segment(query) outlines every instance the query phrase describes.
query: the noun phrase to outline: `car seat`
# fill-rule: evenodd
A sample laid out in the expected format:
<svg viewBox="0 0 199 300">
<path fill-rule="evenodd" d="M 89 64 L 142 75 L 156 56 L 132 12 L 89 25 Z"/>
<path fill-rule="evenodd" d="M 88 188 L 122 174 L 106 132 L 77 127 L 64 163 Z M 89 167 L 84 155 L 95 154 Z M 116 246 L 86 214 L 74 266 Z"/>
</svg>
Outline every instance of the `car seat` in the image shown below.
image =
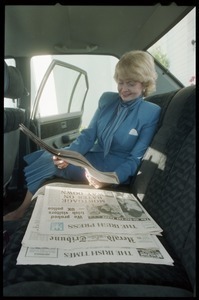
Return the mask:
<svg viewBox="0 0 199 300">
<path fill-rule="evenodd" d="M 18 152 L 19 148 L 19 135 L 20 137 L 19 128 L 19 124 L 24 122 L 25 118 L 25 111 L 21 109 L 16 107 L 17 108 L 4 107 L 4 155 L 3 159 L 4 163 L 3 184 L 3 188 L 4 196 L 6 193 L 6 188 L 11 181 Z M 16 67 L 8 66 L 4 61 L 4 97 L 9 98 L 14 100 L 19 99 L 24 95 L 26 91 L 22 77 L 20 71 Z"/>
</svg>

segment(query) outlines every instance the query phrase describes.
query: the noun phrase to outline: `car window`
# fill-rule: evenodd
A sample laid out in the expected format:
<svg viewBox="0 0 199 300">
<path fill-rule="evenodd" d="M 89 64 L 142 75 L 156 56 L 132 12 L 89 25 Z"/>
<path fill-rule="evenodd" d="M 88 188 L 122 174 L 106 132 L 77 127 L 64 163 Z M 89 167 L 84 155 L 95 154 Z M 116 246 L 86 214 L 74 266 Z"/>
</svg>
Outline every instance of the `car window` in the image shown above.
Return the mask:
<svg viewBox="0 0 199 300">
<path fill-rule="evenodd" d="M 172 74 L 185 86 L 194 85 L 196 80 L 195 74 L 196 39 L 196 22 L 195 15 L 196 11 L 194 7 L 176 26 L 175 26 L 166 34 L 147 50 L 149 52 Z"/>
<path fill-rule="evenodd" d="M 113 77 L 115 68 L 118 58 L 108 55 L 78 55 L 54 55 L 36 56 L 31 59 L 31 96 L 32 112 L 33 112 L 35 100 L 37 95 L 38 89 L 41 82 L 46 71 L 53 60 L 58 60 L 77 67 L 80 68 L 86 72 L 88 77 L 88 83 L 89 87 L 84 106 L 84 112 L 82 118 L 82 128 L 87 127 L 97 107 L 98 101 L 102 93 L 106 91 L 117 91 L 117 86 Z M 66 112 L 73 112 L 79 110 L 82 103 L 79 99 L 79 95 L 85 92 L 85 82 L 83 76 L 80 78 L 78 88 L 75 92 L 70 108 L 68 107 L 69 101 L 67 94 L 71 92 L 71 87 L 76 79 L 76 74 L 70 69 L 63 71 L 61 77 L 68 78 L 68 80 L 64 82 L 59 82 L 60 92 L 65 99 L 62 109 Z M 46 114 L 47 106 L 45 101 L 48 97 L 48 94 L 44 94 L 43 101 L 43 107 L 40 107 L 42 114 Z M 55 101 L 51 108 L 50 107 L 52 113 L 56 111 L 57 107 Z M 52 84 L 53 78 L 51 76 L 49 83 L 49 87 Z M 49 92 L 50 89 L 46 89 L 45 93 Z M 56 71 L 61 71 L 60 69 Z"/>
<path fill-rule="evenodd" d="M 63 62 L 58 60 L 53 60 L 49 66 L 38 90 L 36 100 L 35 98 L 34 106 L 32 114 L 32 119 L 35 117 L 40 118 L 59 115 L 69 113 L 77 112 L 81 112 L 88 88 L 88 84 L 87 73 L 83 70 L 72 65 Z"/>
</svg>

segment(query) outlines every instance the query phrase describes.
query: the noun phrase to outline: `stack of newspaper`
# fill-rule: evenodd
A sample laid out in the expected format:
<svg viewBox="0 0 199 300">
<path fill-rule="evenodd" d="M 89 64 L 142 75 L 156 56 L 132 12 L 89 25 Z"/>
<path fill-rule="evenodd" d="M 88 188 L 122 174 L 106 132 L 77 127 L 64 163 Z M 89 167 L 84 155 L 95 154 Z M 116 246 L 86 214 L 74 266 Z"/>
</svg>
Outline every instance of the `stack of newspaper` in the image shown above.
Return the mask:
<svg viewBox="0 0 199 300">
<path fill-rule="evenodd" d="M 162 234 L 162 230 L 140 203 L 132 194 L 91 188 L 83 187 L 76 185 L 66 187 L 64 186 L 58 186 L 46 185 L 43 190 L 45 192 L 37 194 L 37 200 L 30 220 L 22 242 L 22 246 L 17 259 L 17 264 L 40 264 L 63 265 L 63 266 L 99 262 L 120 262 L 160 264 L 173 265 L 173 260 L 159 241 L 158 236 Z"/>
</svg>

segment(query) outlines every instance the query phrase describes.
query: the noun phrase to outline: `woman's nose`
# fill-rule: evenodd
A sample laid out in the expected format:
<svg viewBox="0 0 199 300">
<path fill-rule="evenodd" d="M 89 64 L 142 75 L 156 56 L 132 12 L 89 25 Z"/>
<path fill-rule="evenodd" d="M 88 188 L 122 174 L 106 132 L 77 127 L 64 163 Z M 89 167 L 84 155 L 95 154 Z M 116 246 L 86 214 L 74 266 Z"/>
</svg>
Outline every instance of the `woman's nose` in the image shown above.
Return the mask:
<svg viewBox="0 0 199 300">
<path fill-rule="evenodd" d="M 121 88 L 122 88 L 123 91 L 128 91 L 129 89 L 128 85 L 127 84 L 123 84 Z"/>
</svg>

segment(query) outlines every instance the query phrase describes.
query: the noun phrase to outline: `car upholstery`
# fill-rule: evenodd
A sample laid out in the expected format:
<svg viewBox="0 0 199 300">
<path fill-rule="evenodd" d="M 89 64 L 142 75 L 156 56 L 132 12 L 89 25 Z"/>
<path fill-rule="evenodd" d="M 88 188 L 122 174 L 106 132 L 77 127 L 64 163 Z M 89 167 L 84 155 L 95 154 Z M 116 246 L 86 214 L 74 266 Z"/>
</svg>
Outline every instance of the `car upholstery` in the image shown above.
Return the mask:
<svg viewBox="0 0 199 300">
<path fill-rule="evenodd" d="M 32 201 L 31 205 L 26 214 L 18 224 L 15 232 L 11 237 L 3 258 L 4 278 L 4 296 L 32 296 L 99 297 L 194 297 L 196 292 L 195 247 L 196 238 L 195 205 L 195 109 L 195 86 L 191 86 L 172 92 L 148 97 L 145 101 L 151 101 L 161 106 L 162 110 L 158 129 L 149 148 L 144 157 L 135 179 L 130 186 L 130 190 L 141 202 L 144 207 L 164 231 L 162 235 L 158 237 L 174 261 L 174 266 L 167 265 L 132 263 L 96 263 L 73 266 L 38 265 L 16 265 L 16 259 L 21 247 L 21 242 L 30 218 L 36 199 Z"/>
</svg>

